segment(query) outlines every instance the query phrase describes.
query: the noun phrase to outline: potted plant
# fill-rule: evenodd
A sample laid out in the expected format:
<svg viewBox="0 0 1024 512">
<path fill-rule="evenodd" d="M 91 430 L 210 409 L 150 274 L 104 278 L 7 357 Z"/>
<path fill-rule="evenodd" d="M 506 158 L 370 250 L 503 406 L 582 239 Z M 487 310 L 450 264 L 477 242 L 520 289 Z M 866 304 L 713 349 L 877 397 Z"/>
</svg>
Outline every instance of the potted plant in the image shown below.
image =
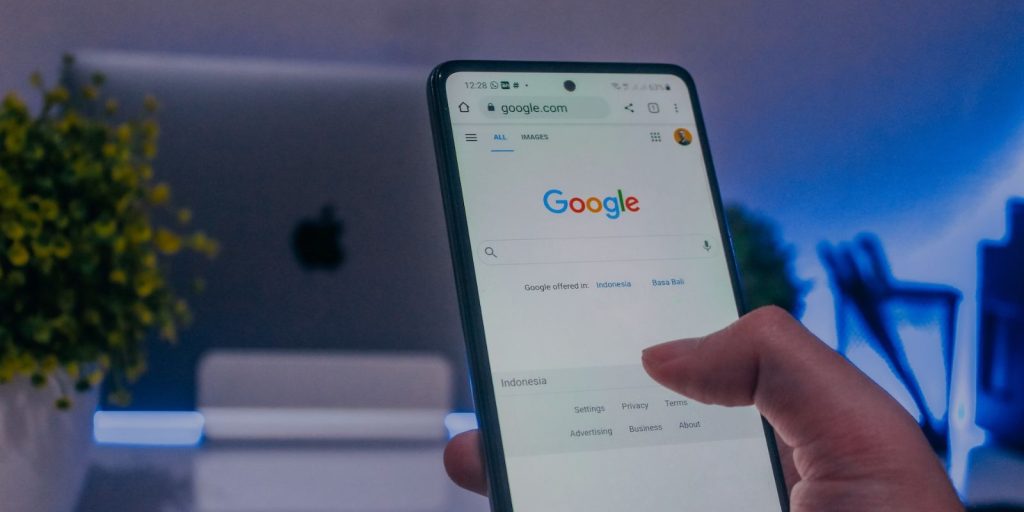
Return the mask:
<svg viewBox="0 0 1024 512">
<path fill-rule="evenodd" d="M 117 101 L 102 94 L 103 77 L 98 75 L 73 93 L 62 85 L 47 87 L 37 72 L 30 81 L 42 96 L 41 106 L 35 113 L 14 93 L 6 94 L 0 104 L 0 498 L 4 511 L 71 511 L 86 471 L 92 435 L 92 415 L 98 402 L 98 389 L 104 381 L 114 403 L 128 401 L 128 385 L 146 370 L 145 341 L 151 332 L 172 343 L 190 315 L 187 303 L 172 288 L 165 275 L 170 258 L 186 250 L 212 257 L 217 252 L 217 243 L 199 231 L 190 231 L 190 211 L 171 209 L 169 185 L 155 181 L 151 165 L 157 149 L 156 100 L 146 97 L 143 117 L 127 121 L 119 120 Z"/>
<path fill-rule="evenodd" d="M 777 225 L 769 218 L 753 212 L 737 203 L 726 207 L 726 216 L 732 237 L 735 257 L 739 270 L 743 296 L 748 310 L 767 305 L 779 306 L 799 318 L 804 308 L 803 298 L 811 284 L 795 275 L 794 267 L 795 254 L 793 247 L 782 240 Z"/>
</svg>

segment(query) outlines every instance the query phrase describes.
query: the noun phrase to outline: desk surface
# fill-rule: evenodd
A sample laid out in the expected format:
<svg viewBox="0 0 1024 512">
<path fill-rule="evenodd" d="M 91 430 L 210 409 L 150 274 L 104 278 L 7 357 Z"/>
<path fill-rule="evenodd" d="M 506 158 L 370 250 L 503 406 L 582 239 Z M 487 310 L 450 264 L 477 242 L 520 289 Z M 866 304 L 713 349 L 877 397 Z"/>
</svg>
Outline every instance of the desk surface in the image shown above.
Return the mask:
<svg viewBox="0 0 1024 512">
<path fill-rule="evenodd" d="M 77 512 L 190 512 L 194 511 L 241 512 L 326 512 L 373 511 L 406 512 L 484 512 L 488 510 L 487 500 L 450 484 L 442 466 L 443 443 L 369 444 L 284 444 L 270 445 L 206 443 L 200 447 L 189 448 L 118 447 L 94 446 L 93 459 Z"/>
<path fill-rule="evenodd" d="M 208 442 L 197 448 L 172 448 L 96 446 L 78 512 L 342 512 L 487 512 L 487 500 L 452 485 L 442 467 L 443 443 L 253 444 L 220 444 Z M 1024 455 L 982 445 L 970 451 L 966 463 L 966 499 L 971 504 L 1024 504 Z"/>
</svg>

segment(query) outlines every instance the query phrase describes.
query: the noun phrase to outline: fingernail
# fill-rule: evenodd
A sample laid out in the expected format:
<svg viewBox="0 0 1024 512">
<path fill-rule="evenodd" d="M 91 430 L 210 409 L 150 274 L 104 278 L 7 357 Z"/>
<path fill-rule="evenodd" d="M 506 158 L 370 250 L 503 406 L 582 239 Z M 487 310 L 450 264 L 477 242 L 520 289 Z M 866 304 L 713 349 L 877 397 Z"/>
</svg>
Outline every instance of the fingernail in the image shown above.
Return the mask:
<svg viewBox="0 0 1024 512">
<path fill-rule="evenodd" d="M 642 362 L 649 367 L 654 367 L 658 366 L 683 355 L 690 349 L 693 339 L 682 339 L 658 344 L 647 348 L 642 351 Z"/>
</svg>

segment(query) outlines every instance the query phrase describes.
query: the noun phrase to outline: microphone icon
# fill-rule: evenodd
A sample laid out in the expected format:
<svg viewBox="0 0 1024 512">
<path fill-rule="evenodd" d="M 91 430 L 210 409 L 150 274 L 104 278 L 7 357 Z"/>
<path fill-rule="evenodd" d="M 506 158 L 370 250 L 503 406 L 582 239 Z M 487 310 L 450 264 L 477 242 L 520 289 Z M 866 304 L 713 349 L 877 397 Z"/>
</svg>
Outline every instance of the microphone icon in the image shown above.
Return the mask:
<svg viewBox="0 0 1024 512">
<path fill-rule="evenodd" d="M 708 240 L 704 240 L 703 247 L 705 251 L 710 251 L 711 246 Z"/>
</svg>

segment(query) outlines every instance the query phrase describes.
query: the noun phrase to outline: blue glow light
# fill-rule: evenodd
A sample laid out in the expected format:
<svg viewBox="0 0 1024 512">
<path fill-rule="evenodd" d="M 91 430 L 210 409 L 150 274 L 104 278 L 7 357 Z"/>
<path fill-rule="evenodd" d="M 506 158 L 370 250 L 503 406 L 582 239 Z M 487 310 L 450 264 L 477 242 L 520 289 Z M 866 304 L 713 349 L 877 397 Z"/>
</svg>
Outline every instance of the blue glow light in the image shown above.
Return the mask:
<svg viewBox="0 0 1024 512">
<path fill-rule="evenodd" d="M 478 428 L 478 423 L 475 413 L 471 412 L 453 412 L 446 415 L 444 422 L 449 434 L 449 439 L 463 432 Z"/>
<path fill-rule="evenodd" d="M 202 439 L 205 420 L 200 413 L 192 411 L 99 411 L 94 414 L 94 440 L 98 444 L 157 446 L 197 446 Z"/>
<path fill-rule="evenodd" d="M 205 419 L 201 413 L 193 411 L 99 411 L 94 414 L 94 439 L 97 444 L 153 446 L 196 446 L 202 441 Z M 460 433 L 477 428 L 475 412 L 453 412 L 446 415 L 444 422 L 450 438 Z"/>
</svg>

